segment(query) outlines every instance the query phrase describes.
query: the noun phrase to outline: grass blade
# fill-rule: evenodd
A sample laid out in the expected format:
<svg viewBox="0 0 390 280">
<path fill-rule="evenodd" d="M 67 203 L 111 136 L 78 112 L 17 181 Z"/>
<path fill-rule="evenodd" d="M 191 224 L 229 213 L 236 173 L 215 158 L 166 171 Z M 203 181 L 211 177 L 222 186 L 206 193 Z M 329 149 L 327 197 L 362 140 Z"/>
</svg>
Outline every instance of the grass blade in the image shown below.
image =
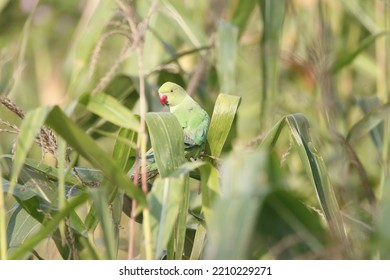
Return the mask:
<svg viewBox="0 0 390 280">
<path fill-rule="evenodd" d="M 111 96 L 103 93 L 97 93 L 93 95 L 86 94 L 80 98 L 79 103 L 86 107 L 89 111 L 119 126 L 130 129 L 134 131 L 138 131 L 139 127 L 139 122 L 133 113 Z"/>
<path fill-rule="evenodd" d="M 342 53 L 336 61 L 337 63 L 333 65 L 332 69 L 332 73 L 335 74 L 345 67 L 349 65 L 357 56 L 365 50 L 372 44 L 376 41 L 376 39 L 389 34 L 389 32 L 385 31 L 384 31 L 371 35 L 364 39 L 354 51 L 349 50 L 345 53 Z"/>
<path fill-rule="evenodd" d="M 368 113 L 358 122 L 352 127 L 347 136 L 347 140 L 351 142 L 357 140 L 361 137 L 367 134 L 373 129 L 386 119 L 389 116 L 390 112 L 390 103 L 387 103 Z"/>
</svg>

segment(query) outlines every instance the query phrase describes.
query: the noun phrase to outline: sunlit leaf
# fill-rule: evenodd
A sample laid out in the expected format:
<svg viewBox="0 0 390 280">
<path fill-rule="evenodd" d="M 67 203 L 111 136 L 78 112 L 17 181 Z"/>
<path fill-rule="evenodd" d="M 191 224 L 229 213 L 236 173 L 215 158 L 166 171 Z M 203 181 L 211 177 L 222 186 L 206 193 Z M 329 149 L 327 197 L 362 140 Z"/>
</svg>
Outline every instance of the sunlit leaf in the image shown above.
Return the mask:
<svg viewBox="0 0 390 280">
<path fill-rule="evenodd" d="M 231 129 L 240 101 L 240 97 L 229 95 L 224 94 L 220 94 L 217 99 L 212 117 L 210 123 L 207 139 L 209 144 L 210 154 L 215 157 L 219 157 L 228 135 Z"/>
<path fill-rule="evenodd" d="M 99 116 L 121 127 L 127 128 L 138 132 L 139 123 L 138 119 L 125 107 L 115 99 L 111 96 L 103 93 L 97 93 L 93 95 L 85 95 L 80 98 L 79 102 L 86 107 L 86 109 Z"/>
</svg>

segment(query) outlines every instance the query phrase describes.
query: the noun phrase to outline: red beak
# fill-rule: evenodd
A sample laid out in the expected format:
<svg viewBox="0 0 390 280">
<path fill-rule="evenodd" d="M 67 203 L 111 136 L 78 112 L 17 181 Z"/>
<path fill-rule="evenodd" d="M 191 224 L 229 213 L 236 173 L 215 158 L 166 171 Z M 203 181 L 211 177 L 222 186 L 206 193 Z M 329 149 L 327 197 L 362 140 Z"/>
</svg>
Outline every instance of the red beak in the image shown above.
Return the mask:
<svg viewBox="0 0 390 280">
<path fill-rule="evenodd" d="M 163 94 L 159 94 L 160 100 L 160 102 L 163 106 L 167 105 L 167 96 Z"/>
</svg>

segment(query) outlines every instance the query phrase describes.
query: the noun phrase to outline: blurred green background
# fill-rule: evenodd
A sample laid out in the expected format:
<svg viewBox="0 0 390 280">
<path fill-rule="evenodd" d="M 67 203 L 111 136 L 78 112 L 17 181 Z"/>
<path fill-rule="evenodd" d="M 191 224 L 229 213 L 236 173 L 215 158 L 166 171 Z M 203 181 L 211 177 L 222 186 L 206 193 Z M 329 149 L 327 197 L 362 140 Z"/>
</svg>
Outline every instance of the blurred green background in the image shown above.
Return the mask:
<svg viewBox="0 0 390 280">
<path fill-rule="evenodd" d="M 139 79 L 141 70 L 145 78 L 146 111 L 151 112 L 163 111 L 157 99 L 157 89 L 164 81 L 173 81 L 182 85 L 212 115 L 218 94 L 223 93 L 241 98 L 233 123 L 225 126 L 229 133 L 217 162 L 203 167 L 201 183 L 208 188 L 221 187 L 211 209 L 210 219 L 198 209 L 205 206 L 204 196 L 198 195 L 199 180 L 190 179 L 190 213 L 187 219 L 187 232 L 183 258 L 260 259 L 388 259 L 390 250 L 390 228 L 387 218 L 390 214 L 389 147 L 390 136 L 388 118 L 390 107 L 388 102 L 390 73 L 390 5 L 389 1 L 341 0 L 228 0 L 192 1 L 160 0 L 151 16 L 143 45 L 143 70 L 139 64 L 139 55 L 129 42 L 131 32 L 126 15 L 126 1 L 110 1 L 0 0 L 0 94 L 7 97 L 25 111 L 57 105 L 110 156 L 117 140 L 118 126 L 105 122 L 101 115 L 82 106 L 82 96 L 102 91 L 114 97 L 137 116 L 141 111 Z M 17 241 L 10 225 L 18 202 L 27 211 L 37 232 L 48 225 L 28 211 L 18 199 L 5 196 L 2 203 L 3 245 L 2 257 L 12 256 L 10 240 L 16 242 L 15 249 L 34 236 L 26 229 L 20 228 L 22 237 Z M 2 155 L 3 188 L 11 181 L 6 162 L 13 153 L 19 129 L 21 120 L 7 108 L 0 105 L 0 151 Z M 84 241 L 76 240 L 77 250 L 64 241 L 61 245 L 82 258 L 113 258 L 107 253 L 107 231 L 98 226 L 92 230 L 86 226 Z M 15 256 L 48 259 L 65 257 L 59 243 L 49 241 L 57 225 L 59 234 L 65 236 L 66 227 L 76 229 L 63 220 L 41 237 L 34 246 Z M 135 231 L 135 257 L 144 258 L 145 225 L 133 225 L 122 215 L 115 258 L 126 258 L 128 254 L 129 231 Z M 133 1 L 138 23 L 147 17 L 152 1 Z M 87 168 L 97 168 L 79 149 L 72 164 Z M 25 157 L 41 161 L 41 148 L 35 144 Z M 42 162 L 53 167 L 58 166 L 57 157 L 46 154 Z M 88 206 L 84 206 L 79 217 L 88 216 Z M 103 213 L 95 223 L 104 225 Z M 94 202 L 93 194 L 87 199 Z"/>
</svg>

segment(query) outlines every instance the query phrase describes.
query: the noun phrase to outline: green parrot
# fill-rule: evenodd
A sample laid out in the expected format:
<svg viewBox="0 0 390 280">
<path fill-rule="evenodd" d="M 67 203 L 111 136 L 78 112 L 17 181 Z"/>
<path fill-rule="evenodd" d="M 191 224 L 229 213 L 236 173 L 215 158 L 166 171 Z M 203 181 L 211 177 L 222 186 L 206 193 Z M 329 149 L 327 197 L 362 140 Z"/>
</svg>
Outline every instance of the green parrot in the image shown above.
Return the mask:
<svg viewBox="0 0 390 280">
<path fill-rule="evenodd" d="M 184 142 L 186 154 L 186 157 L 198 157 L 204 149 L 210 120 L 209 116 L 206 111 L 202 109 L 198 103 L 194 101 L 182 87 L 172 82 L 166 82 L 158 89 L 161 104 L 168 106 L 171 113 L 175 115 L 180 124 L 183 129 Z"/>
<path fill-rule="evenodd" d="M 203 110 L 198 103 L 194 101 L 182 87 L 172 82 L 166 82 L 159 88 L 158 92 L 160 97 L 160 101 L 163 106 L 168 106 L 171 113 L 175 115 L 183 129 L 183 133 L 185 152 L 186 159 L 194 158 L 198 158 L 203 151 L 205 146 L 210 118 L 206 111 Z M 148 186 L 149 190 L 152 186 L 151 182 L 158 173 L 157 167 L 154 156 L 153 151 L 151 150 L 146 153 L 146 163 Z M 123 209 L 124 213 L 130 216 L 131 210 L 131 199 L 125 195 L 123 202 Z M 127 173 L 133 179 L 135 172 L 135 166 Z M 136 217 L 136 222 L 142 222 L 142 214 Z M 140 175 L 139 173 L 137 180 L 140 184 Z"/>
</svg>

